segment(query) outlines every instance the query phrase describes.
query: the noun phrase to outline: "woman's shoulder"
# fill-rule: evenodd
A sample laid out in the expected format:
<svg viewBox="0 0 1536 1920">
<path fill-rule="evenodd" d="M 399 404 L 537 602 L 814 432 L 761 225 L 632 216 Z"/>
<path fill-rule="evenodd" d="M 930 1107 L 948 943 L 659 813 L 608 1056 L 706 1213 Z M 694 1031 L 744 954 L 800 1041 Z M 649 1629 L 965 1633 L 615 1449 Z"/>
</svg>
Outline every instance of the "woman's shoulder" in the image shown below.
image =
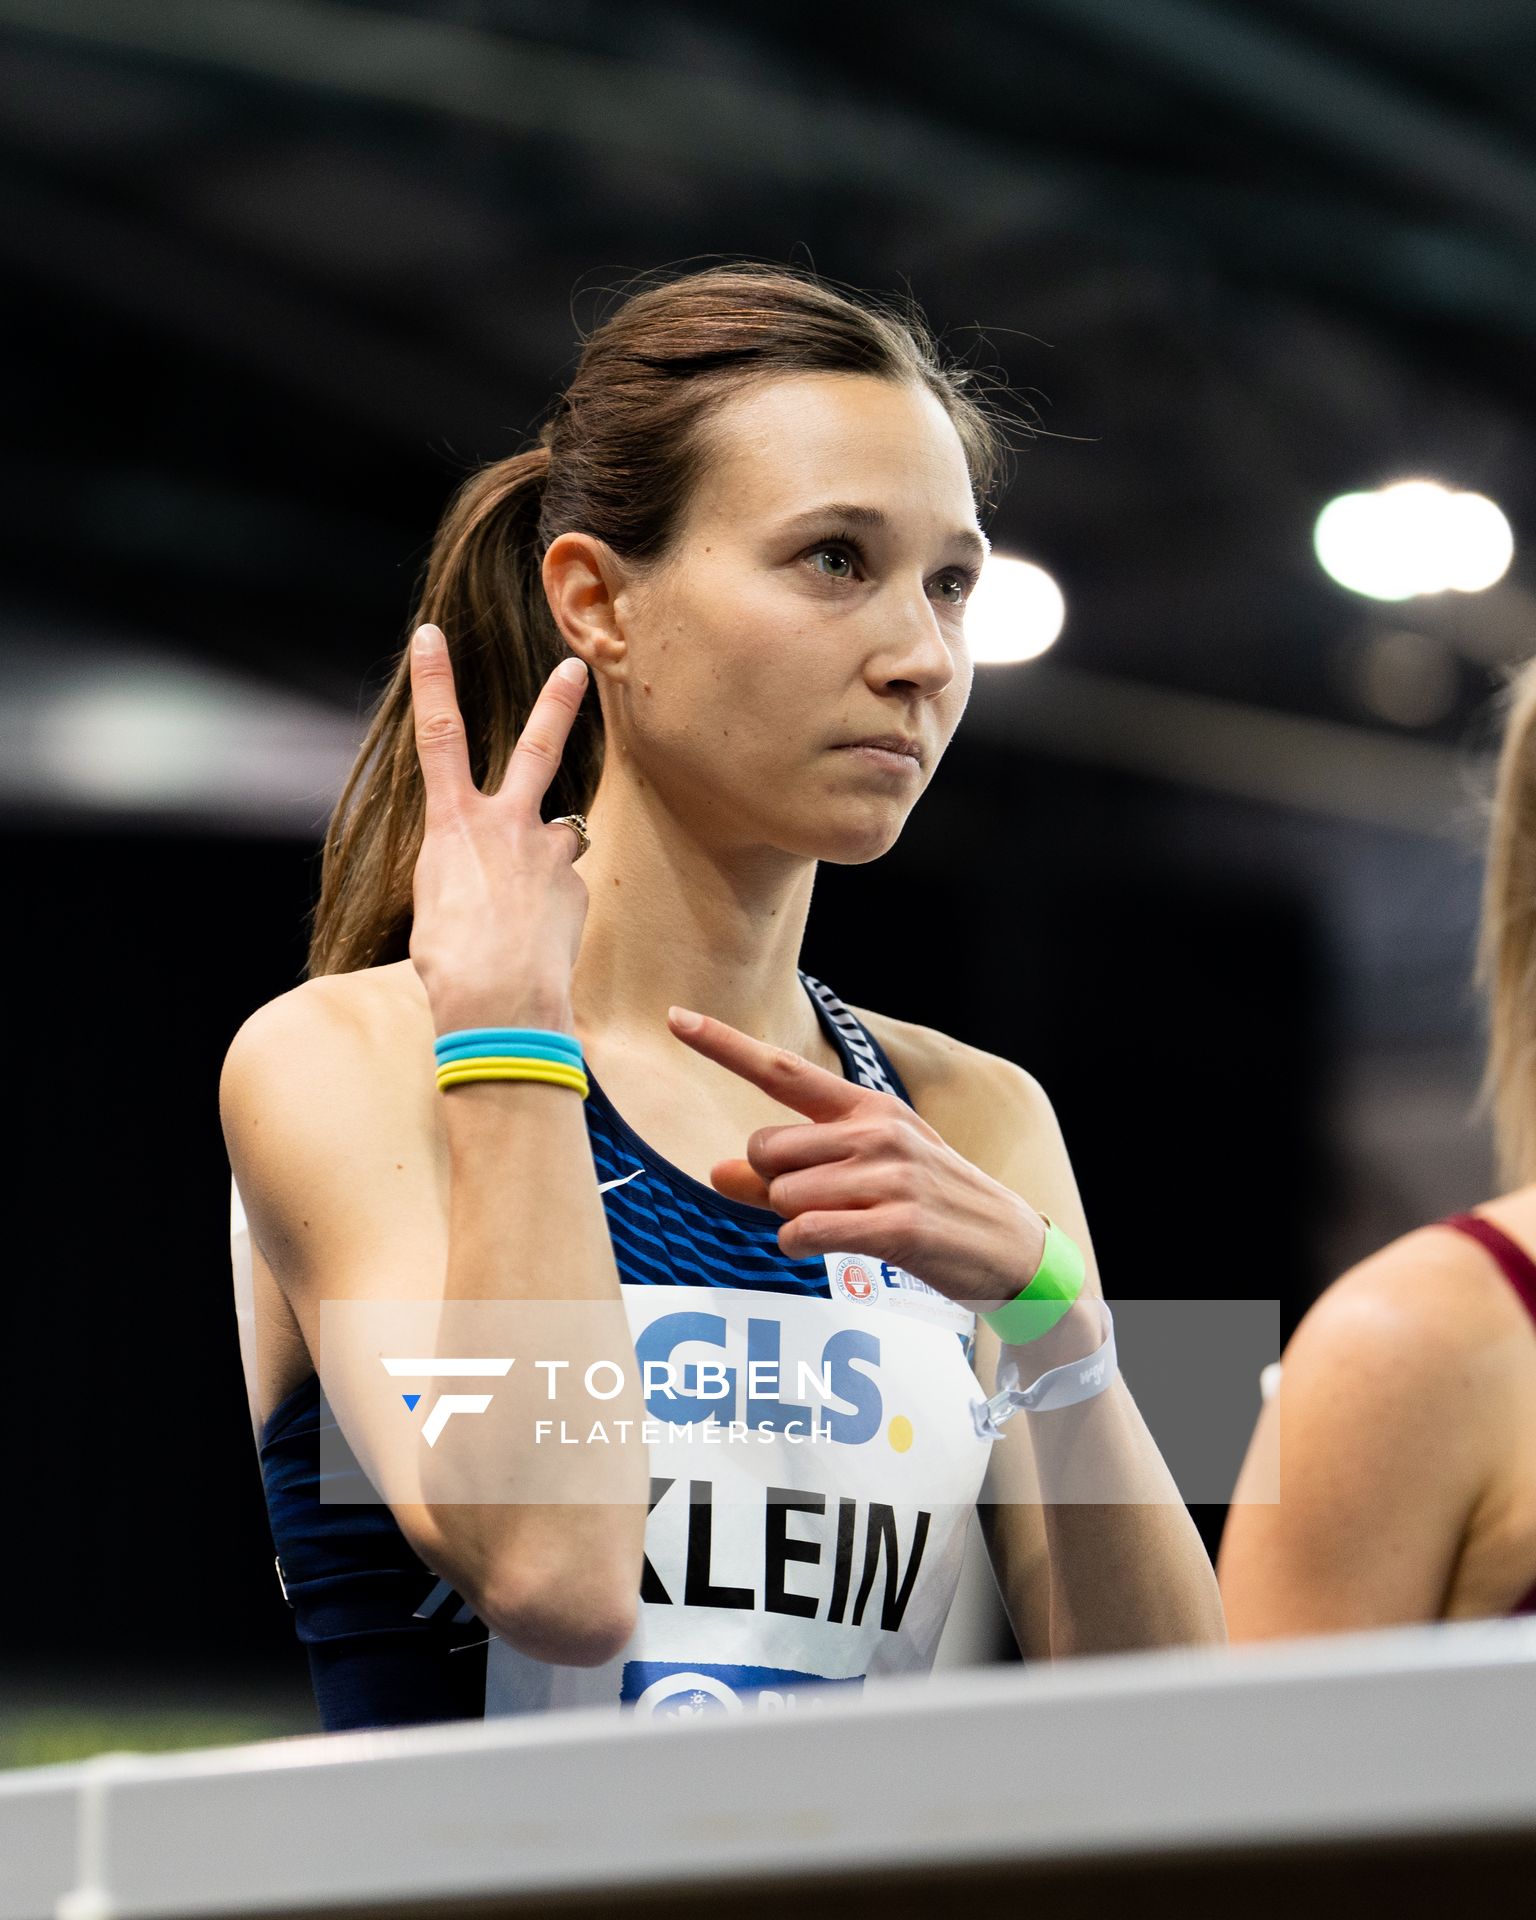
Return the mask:
<svg viewBox="0 0 1536 1920">
<path fill-rule="evenodd" d="M 320 1165 L 334 1166 L 338 1154 L 350 1164 L 407 1158 L 400 1150 L 432 1140 L 437 1110 L 434 1080 L 420 1062 L 431 1059 L 431 1026 L 424 999 L 418 1008 L 408 983 L 394 967 L 309 978 L 254 1009 L 231 1039 L 219 1077 L 219 1108 L 226 1144 L 248 1213 L 269 1191 L 297 1189 Z M 280 1237 L 268 1218 L 271 1242 Z"/>
<path fill-rule="evenodd" d="M 1043 1120 L 1049 1116 L 1049 1102 L 1034 1075 L 1012 1061 L 936 1029 L 850 1004 L 849 1010 L 866 1027 L 888 1056 L 922 1117 L 963 1153 L 959 1137 L 994 1122 L 1001 1108 L 1016 1119 L 1020 1106 L 1036 1111 Z"/>
<path fill-rule="evenodd" d="M 317 1048 L 370 1053 L 383 1063 L 399 1056 L 398 1038 L 430 1020 L 425 996 L 410 960 L 351 972 L 311 976 L 258 1006 L 246 1017 L 230 1043 L 226 1065 L 237 1067 L 246 1060 L 288 1057 Z"/>
<path fill-rule="evenodd" d="M 1532 1383 L 1536 1368 L 1530 1321 L 1514 1290 L 1481 1246 L 1468 1236 L 1435 1222 L 1411 1229 L 1343 1271 L 1313 1302 L 1292 1334 L 1273 1382 L 1272 1399 L 1285 1436 L 1286 1472 L 1326 1503 L 1329 1489 L 1388 1489 L 1426 1459 L 1434 1460 L 1433 1498 L 1447 1507 L 1446 1524 L 1471 1528 L 1470 1514 L 1503 1512 L 1511 1501 L 1530 1512 L 1529 1436 L 1533 1431 Z"/>
<path fill-rule="evenodd" d="M 1287 1367 L 1313 1352 L 1368 1340 L 1374 1353 L 1389 1355 L 1401 1368 L 1420 1368 L 1426 1373 L 1452 1366 L 1496 1367 L 1507 1357 L 1528 1363 L 1532 1321 L 1513 1286 L 1485 1248 L 1471 1236 L 1436 1220 L 1411 1229 L 1356 1262 L 1331 1282 L 1310 1306 L 1293 1335 L 1286 1354 Z M 1478 1209 L 1528 1245 L 1498 1200 Z"/>
</svg>

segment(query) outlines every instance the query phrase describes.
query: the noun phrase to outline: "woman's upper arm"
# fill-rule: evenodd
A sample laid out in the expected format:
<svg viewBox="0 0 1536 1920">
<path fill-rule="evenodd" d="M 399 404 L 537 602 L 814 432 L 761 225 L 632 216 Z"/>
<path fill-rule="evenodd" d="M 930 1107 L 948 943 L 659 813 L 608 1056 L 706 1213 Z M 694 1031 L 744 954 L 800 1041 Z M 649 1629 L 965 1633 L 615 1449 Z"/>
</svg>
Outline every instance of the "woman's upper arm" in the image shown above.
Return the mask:
<svg viewBox="0 0 1536 1920">
<path fill-rule="evenodd" d="M 251 1015 L 231 1041 L 220 1078 L 220 1110 L 226 1148 L 255 1239 L 302 1320 L 312 1275 L 321 1274 L 333 1293 L 372 1292 L 364 1273 L 385 1279 L 418 1278 L 424 1254 L 446 1251 L 446 1226 L 436 1202 L 435 1172 L 421 1119 L 422 1103 L 411 1098 L 387 1038 L 318 980 L 280 996 Z"/>
<path fill-rule="evenodd" d="M 1470 1515 L 1486 1485 L 1489 1467 L 1486 1424 L 1477 1417 L 1483 1362 L 1477 1316 L 1456 1310 L 1465 1293 L 1434 1251 L 1414 1253 L 1402 1242 L 1341 1278 L 1313 1304 L 1286 1348 L 1276 1393 L 1264 1404 L 1234 1494 L 1218 1557 L 1218 1573 L 1231 1641 L 1372 1628 L 1438 1618 Z"/>
<path fill-rule="evenodd" d="M 402 1077 L 363 1021 L 316 981 L 279 997 L 250 1016 L 230 1044 L 220 1081 L 220 1112 L 229 1159 L 254 1242 L 293 1311 L 333 1408 L 359 1460 L 372 1477 L 386 1456 L 394 1460 L 399 1439 L 380 1425 L 389 1402 L 373 1390 L 368 1355 L 322 1341 L 322 1304 L 338 1301 L 418 1301 L 442 1298 L 448 1235 L 430 1144 Z M 396 1517 L 423 1558 L 441 1550 L 439 1532 L 424 1505 L 391 1502 Z"/>
</svg>

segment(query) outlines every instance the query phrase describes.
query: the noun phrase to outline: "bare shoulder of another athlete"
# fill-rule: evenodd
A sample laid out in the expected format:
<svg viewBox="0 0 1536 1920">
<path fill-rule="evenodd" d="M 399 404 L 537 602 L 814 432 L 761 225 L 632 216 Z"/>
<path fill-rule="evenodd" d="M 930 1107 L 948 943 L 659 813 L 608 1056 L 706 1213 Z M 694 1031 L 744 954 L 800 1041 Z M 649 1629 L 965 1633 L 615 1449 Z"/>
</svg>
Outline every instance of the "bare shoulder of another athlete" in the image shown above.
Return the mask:
<svg viewBox="0 0 1536 1920">
<path fill-rule="evenodd" d="M 1495 1371 L 1512 1347 L 1523 1358 L 1529 1343 L 1530 1320 L 1511 1285 L 1484 1249 L 1464 1233 L 1435 1224 L 1410 1230 L 1356 1263 L 1331 1282 L 1310 1306 L 1289 1342 L 1284 1365 L 1294 1376 L 1315 1357 L 1358 1352 L 1362 1341 L 1377 1353 L 1389 1351 L 1394 1369 L 1401 1378 L 1413 1367 L 1427 1377 L 1463 1369 L 1484 1377 Z"/>
<path fill-rule="evenodd" d="M 1428 1224 L 1408 1232 L 1357 1262 L 1328 1284 L 1307 1309 L 1285 1347 L 1276 1388 L 1261 1417 L 1284 1427 L 1289 1484 L 1298 1489 L 1313 1471 L 1325 1480 L 1347 1470 L 1350 1485 L 1383 1483 L 1415 1458 L 1434 1457 L 1436 1491 L 1450 1503 L 1445 1525 L 1469 1507 L 1496 1469 L 1529 1393 L 1529 1320 L 1514 1291 L 1485 1252 L 1464 1233 Z"/>
<path fill-rule="evenodd" d="M 1529 1325 L 1512 1288 L 1476 1242 L 1454 1230 L 1431 1224 L 1409 1231 L 1341 1273 L 1310 1305 L 1285 1347 L 1276 1387 L 1264 1403 L 1236 1486 L 1217 1564 L 1233 1641 L 1373 1627 L 1439 1618 L 1451 1596 L 1458 1558 L 1509 1485 L 1511 1441 L 1529 1401 Z"/>
</svg>

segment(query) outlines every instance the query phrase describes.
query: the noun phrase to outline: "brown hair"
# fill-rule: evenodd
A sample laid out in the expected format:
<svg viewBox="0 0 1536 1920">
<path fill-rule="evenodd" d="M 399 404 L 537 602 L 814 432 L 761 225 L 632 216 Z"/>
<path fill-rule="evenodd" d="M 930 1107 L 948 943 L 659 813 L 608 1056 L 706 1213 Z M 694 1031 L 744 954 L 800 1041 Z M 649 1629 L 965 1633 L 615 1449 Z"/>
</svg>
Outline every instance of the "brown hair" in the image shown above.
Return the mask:
<svg viewBox="0 0 1536 1920">
<path fill-rule="evenodd" d="M 643 563 L 664 555 L 707 460 L 707 422 L 719 401 L 750 379 L 805 372 L 848 372 L 925 385 L 941 401 L 959 433 L 979 504 L 998 479 L 1006 442 L 971 369 L 947 361 L 917 310 L 849 296 L 800 271 L 740 262 L 649 284 L 634 292 L 586 340 L 573 379 L 552 410 L 534 448 L 483 467 L 458 486 L 437 531 L 407 635 L 429 620 L 446 634 L 476 785 L 495 792 L 538 691 L 567 649 L 548 607 L 540 575 L 543 553 L 560 532 L 577 529 L 601 538 L 625 559 Z M 408 651 L 403 647 L 327 829 L 308 957 L 309 975 L 356 970 L 406 957 L 424 804 L 412 722 Z M 595 793 L 604 755 L 600 709 L 595 697 L 584 702 L 548 795 L 548 817 L 586 809 Z"/>
<path fill-rule="evenodd" d="M 1536 663 L 1534 659 L 1515 672 L 1504 693 L 1505 717 L 1489 826 L 1476 973 L 1488 999 L 1489 1042 L 1479 1102 L 1480 1110 L 1491 1105 L 1499 1176 L 1503 1190 L 1536 1180 Z"/>
</svg>

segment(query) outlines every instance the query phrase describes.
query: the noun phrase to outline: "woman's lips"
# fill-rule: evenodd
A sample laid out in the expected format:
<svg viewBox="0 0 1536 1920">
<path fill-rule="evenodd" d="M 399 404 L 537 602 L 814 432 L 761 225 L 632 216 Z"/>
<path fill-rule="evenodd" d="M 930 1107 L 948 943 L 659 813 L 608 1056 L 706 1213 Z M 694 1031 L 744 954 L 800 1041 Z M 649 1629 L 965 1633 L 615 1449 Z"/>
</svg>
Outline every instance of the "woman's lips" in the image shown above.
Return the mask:
<svg viewBox="0 0 1536 1920">
<path fill-rule="evenodd" d="M 834 749 L 854 756 L 873 767 L 877 767 L 896 773 L 915 772 L 919 764 L 914 756 L 880 748 L 858 745 L 848 745 Z"/>
</svg>

